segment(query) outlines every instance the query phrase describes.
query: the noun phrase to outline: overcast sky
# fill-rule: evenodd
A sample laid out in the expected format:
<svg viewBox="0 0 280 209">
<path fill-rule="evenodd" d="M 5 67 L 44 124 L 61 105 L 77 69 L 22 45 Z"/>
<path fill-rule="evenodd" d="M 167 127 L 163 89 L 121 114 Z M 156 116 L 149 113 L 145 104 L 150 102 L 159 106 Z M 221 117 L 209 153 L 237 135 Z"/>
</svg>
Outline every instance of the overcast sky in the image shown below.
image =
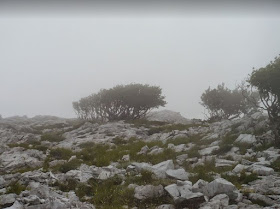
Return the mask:
<svg viewBox="0 0 280 209">
<path fill-rule="evenodd" d="M 133 8 L 126 8 L 120 7 L 116 9 L 107 5 L 102 5 L 102 12 L 95 8 L 94 12 L 87 7 L 78 8 L 76 13 L 74 8 L 63 12 L 57 7 L 48 7 L 25 9 L 11 5 L 5 5 L 0 12 L 0 114 L 5 117 L 16 115 L 26 115 L 31 117 L 35 115 L 54 115 L 64 117 L 76 117 L 72 108 L 72 102 L 96 92 L 103 88 L 109 88 L 118 84 L 139 83 L 157 85 L 161 87 L 168 103 L 165 108 L 179 112 L 187 118 L 202 118 L 203 107 L 199 104 L 201 93 L 210 86 L 214 87 L 223 82 L 231 88 L 247 77 L 254 67 L 258 68 L 264 66 L 280 53 L 280 18 L 274 10 L 278 7 L 272 4 L 267 4 L 264 13 L 261 5 L 246 12 L 246 8 L 234 10 L 210 10 L 210 6 L 203 9 L 184 10 L 178 5 L 169 11 L 167 7 L 158 11 L 152 7 L 142 8 L 133 13 Z"/>
</svg>

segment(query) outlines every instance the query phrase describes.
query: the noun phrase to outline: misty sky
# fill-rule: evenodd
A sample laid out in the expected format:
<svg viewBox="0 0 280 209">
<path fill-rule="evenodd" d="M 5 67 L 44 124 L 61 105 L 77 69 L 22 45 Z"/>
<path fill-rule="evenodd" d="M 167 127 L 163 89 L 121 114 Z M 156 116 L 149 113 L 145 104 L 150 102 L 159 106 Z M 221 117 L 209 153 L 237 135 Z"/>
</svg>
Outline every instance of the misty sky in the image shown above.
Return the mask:
<svg viewBox="0 0 280 209">
<path fill-rule="evenodd" d="M 31 15 L 15 14 L 0 15 L 0 114 L 5 117 L 16 115 L 54 115 L 64 117 L 76 117 L 72 108 L 72 102 L 96 92 L 103 88 L 109 88 L 118 84 L 141 83 L 161 86 L 168 103 L 165 108 L 179 112 L 187 118 L 194 118 L 203 117 L 203 107 L 199 105 L 201 93 L 210 86 L 214 87 L 223 82 L 231 88 L 247 77 L 254 67 L 258 68 L 266 65 L 280 53 L 280 16 L 271 15 L 198 15 L 194 14 L 190 15 L 162 14 L 154 15 L 134 14 L 130 13 L 119 15 L 106 13 L 102 15 L 88 14 L 84 15 L 66 14 L 62 15 L 36 14 Z"/>
</svg>

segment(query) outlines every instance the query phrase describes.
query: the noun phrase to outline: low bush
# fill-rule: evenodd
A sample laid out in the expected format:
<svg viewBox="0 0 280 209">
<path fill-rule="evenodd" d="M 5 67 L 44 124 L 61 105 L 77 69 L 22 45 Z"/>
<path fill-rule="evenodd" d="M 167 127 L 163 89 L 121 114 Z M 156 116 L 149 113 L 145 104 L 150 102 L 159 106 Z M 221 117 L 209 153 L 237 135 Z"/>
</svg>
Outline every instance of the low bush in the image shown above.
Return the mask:
<svg viewBox="0 0 280 209">
<path fill-rule="evenodd" d="M 57 133 L 43 133 L 45 134 L 41 135 L 41 139 L 42 141 L 57 142 L 63 141 L 65 138 L 61 135 L 63 134 Z"/>
<path fill-rule="evenodd" d="M 8 185 L 6 193 L 8 194 L 10 193 L 14 193 L 18 195 L 23 191 L 26 190 L 26 186 L 21 184 L 18 182 L 13 182 L 9 185 Z"/>
<path fill-rule="evenodd" d="M 50 156 L 52 159 L 61 160 L 67 160 L 72 156 L 76 154 L 72 151 L 72 150 L 64 148 L 55 148 L 57 149 L 52 149 L 50 152 Z"/>
</svg>

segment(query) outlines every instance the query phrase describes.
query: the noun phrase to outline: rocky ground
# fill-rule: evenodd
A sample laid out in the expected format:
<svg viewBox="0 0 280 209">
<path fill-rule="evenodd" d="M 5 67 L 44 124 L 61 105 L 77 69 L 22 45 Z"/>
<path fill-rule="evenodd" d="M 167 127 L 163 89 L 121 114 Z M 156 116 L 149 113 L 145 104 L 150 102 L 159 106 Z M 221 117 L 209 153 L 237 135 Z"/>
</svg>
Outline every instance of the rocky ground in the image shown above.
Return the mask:
<svg viewBox="0 0 280 209">
<path fill-rule="evenodd" d="M 158 121 L 137 120 L 133 121 L 122 121 L 100 124 L 47 116 L 37 116 L 33 118 L 19 117 L 7 118 L 0 120 L 0 208 L 21 209 L 25 208 L 29 209 L 100 208 L 146 208 L 169 209 L 177 208 L 202 209 L 237 209 L 280 208 L 280 176 L 278 172 L 280 168 L 280 150 L 272 146 L 273 137 L 268 127 L 268 118 L 259 112 L 241 119 L 211 123 L 201 122 L 197 120 L 174 124 Z"/>
</svg>

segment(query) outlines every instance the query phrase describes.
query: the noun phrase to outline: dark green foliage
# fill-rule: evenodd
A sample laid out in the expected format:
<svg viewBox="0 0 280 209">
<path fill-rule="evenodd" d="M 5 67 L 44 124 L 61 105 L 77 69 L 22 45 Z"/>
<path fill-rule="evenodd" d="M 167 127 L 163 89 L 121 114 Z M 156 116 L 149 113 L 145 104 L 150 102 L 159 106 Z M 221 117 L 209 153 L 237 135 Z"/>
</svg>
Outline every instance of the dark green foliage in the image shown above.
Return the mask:
<svg viewBox="0 0 280 209">
<path fill-rule="evenodd" d="M 225 87 L 224 83 L 221 84 L 216 87 L 218 88 L 211 89 L 210 87 L 202 94 L 201 99 L 201 104 L 205 107 L 209 114 L 208 118 L 209 118 L 210 121 L 215 121 L 223 119 L 231 119 L 239 117 L 242 114 L 246 114 L 253 108 L 248 99 L 243 95 L 246 94 L 251 96 L 255 93 L 251 93 L 243 89 L 243 90 L 237 88 L 233 90 L 231 90 Z M 246 91 L 245 93 L 243 92 Z"/>
<path fill-rule="evenodd" d="M 161 95 L 162 91 L 160 87 L 156 86 L 145 85 L 139 84 L 130 84 L 128 85 L 119 85 L 107 90 L 108 89 L 102 89 L 97 93 L 81 99 L 77 102 L 73 102 L 73 107 L 77 114 L 79 118 L 86 120 L 99 120 L 103 121 L 139 119 L 145 117 L 146 113 L 153 108 L 157 108 L 166 104 L 164 100 L 165 97 Z"/>
<path fill-rule="evenodd" d="M 57 149 L 52 149 L 50 152 L 50 157 L 54 159 L 61 160 L 68 160 L 71 156 L 75 154 L 75 153 L 72 152 L 72 150 L 64 148 L 55 148 Z"/>
<path fill-rule="evenodd" d="M 271 166 L 276 172 L 280 172 L 280 158 L 277 158 L 273 163 L 272 161 Z"/>
<path fill-rule="evenodd" d="M 167 125 L 167 122 L 157 121 L 151 121 L 144 119 L 136 119 L 132 120 L 127 120 L 126 122 L 135 125 L 133 126 L 138 128 L 141 127 L 149 128 L 155 126 L 160 126 Z"/>
<path fill-rule="evenodd" d="M 258 179 L 259 179 L 257 174 L 254 173 L 250 174 L 246 174 L 246 172 L 241 172 L 240 177 L 236 175 L 232 175 L 222 174 L 222 178 L 223 178 L 229 181 L 235 185 L 236 187 L 240 189 L 242 184 L 247 184 Z"/>
<path fill-rule="evenodd" d="M 42 135 L 41 138 L 42 141 L 57 142 L 63 141 L 65 139 L 61 134 L 57 133 L 46 133 Z"/>
<path fill-rule="evenodd" d="M 73 170 L 79 167 L 81 164 L 82 163 L 81 160 L 77 159 L 74 159 L 61 165 L 57 165 L 51 169 L 54 171 L 59 171 L 63 173 L 65 173 L 71 170 Z"/>
<path fill-rule="evenodd" d="M 41 142 L 35 141 L 28 141 L 30 142 L 18 143 L 12 143 L 7 145 L 11 148 L 16 147 L 21 147 L 25 149 L 36 149 L 44 152 L 45 153 L 48 148 L 47 146 L 41 145 Z"/>
<path fill-rule="evenodd" d="M 280 57 L 276 57 L 274 61 L 269 64 L 265 67 L 253 71 L 248 81 L 253 87 L 257 88 L 263 106 L 258 106 L 262 109 L 266 110 L 268 114 L 273 132 L 274 132 L 276 145 L 280 146 Z"/>
<path fill-rule="evenodd" d="M 6 194 L 7 192 L 7 194 L 12 193 L 14 193 L 18 195 L 23 191 L 26 190 L 26 186 L 23 185 L 18 182 L 12 182 L 7 188 Z"/>
</svg>

